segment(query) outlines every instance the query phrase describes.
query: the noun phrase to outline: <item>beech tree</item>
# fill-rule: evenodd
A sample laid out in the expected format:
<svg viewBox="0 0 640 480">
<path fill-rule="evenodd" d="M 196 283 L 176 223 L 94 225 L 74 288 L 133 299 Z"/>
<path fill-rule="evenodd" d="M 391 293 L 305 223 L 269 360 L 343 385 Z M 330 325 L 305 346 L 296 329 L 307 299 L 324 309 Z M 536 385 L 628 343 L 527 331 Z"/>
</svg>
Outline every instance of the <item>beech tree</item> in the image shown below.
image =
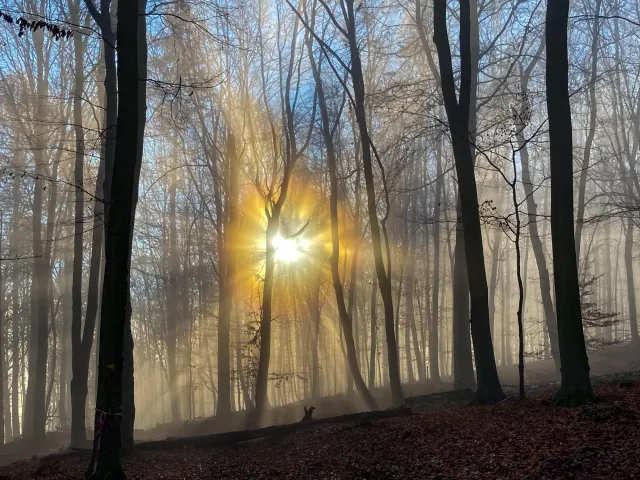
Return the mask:
<svg viewBox="0 0 640 480">
<path fill-rule="evenodd" d="M 556 401 L 560 404 L 575 405 L 592 401 L 594 397 L 589 376 L 589 366 L 584 339 L 580 301 L 577 263 L 574 238 L 573 193 L 573 160 L 571 120 L 568 86 L 567 26 L 570 2 L 563 0 L 549 3 L 547 7 L 545 37 L 547 58 L 546 65 L 547 108 L 549 117 L 549 130 L 551 177 L 551 219 L 554 275 L 562 383 Z"/>
<path fill-rule="evenodd" d="M 478 401 L 491 403 L 499 401 L 504 398 L 497 372 L 494 355 L 489 320 L 488 290 L 485 270 L 477 191 L 471 151 L 469 117 L 469 104 L 471 96 L 471 59 L 470 26 L 471 19 L 470 2 L 463 0 L 460 4 L 460 27 L 461 79 L 459 99 L 456 95 L 449 40 L 446 23 L 446 1 L 434 0 L 434 39 L 438 52 L 438 59 L 440 67 L 442 91 L 456 160 L 461 206 L 461 215 L 464 226 L 464 237 L 468 279 L 471 296 L 471 326 L 478 381 Z"/>
</svg>

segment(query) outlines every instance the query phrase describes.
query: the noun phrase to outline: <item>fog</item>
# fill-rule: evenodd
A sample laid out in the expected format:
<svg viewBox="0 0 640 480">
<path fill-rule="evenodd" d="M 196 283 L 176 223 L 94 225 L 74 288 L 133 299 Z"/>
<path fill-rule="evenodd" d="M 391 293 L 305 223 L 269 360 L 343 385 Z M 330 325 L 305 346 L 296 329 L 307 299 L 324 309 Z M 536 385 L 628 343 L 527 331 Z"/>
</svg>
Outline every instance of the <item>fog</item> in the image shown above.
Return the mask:
<svg viewBox="0 0 640 480">
<path fill-rule="evenodd" d="M 545 45 L 546 5 L 540 2 L 473 0 L 466 15 L 458 2 L 390 0 L 354 1 L 292 0 L 139 2 L 21 1 L 5 2 L 0 33 L 0 164 L 0 413 L 2 442 L 34 439 L 44 432 L 59 432 L 56 444 L 89 448 L 94 419 L 107 405 L 121 411 L 123 428 L 141 440 L 298 422 L 311 404 L 317 417 L 400 405 L 410 396 L 455 389 L 475 389 L 483 403 L 501 400 L 503 392 L 560 380 L 561 350 L 579 360 L 586 347 L 592 375 L 638 369 L 638 246 L 640 111 L 636 1 L 571 1 L 568 28 L 568 83 L 555 75 L 558 62 Z M 99 373 L 111 370 L 124 387 L 114 405 L 100 395 Z M 128 259 L 114 246 L 128 234 L 119 211 L 136 212 Z M 560 121 L 553 108 L 562 106 L 561 92 L 567 92 L 571 117 Z M 146 13 L 131 20 L 117 11 L 119 3 Z M 140 23 L 127 44 L 116 24 L 133 25 Z M 48 23 L 24 28 L 15 23 L 19 17 Z M 126 65 L 133 65 L 133 83 L 125 83 Z M 100 349 L 116 345 L 99 366 Z M 109 296 L 119 286 L 130 298 Z M 569 156 L 556 153 L 568 141 Z"/>
</svg>

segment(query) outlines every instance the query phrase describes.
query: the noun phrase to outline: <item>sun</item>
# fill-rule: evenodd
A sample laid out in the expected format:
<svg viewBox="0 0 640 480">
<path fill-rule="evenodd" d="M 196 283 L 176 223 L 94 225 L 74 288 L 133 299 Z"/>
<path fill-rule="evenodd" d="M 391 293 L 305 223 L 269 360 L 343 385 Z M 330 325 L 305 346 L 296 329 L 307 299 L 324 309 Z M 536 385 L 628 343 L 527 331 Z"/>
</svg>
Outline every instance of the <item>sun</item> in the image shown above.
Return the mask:
<svg viewBox="0 0 640 480">
<path fill-rule="evenodd" d="M 276 261 L 280 261 L 286 263 L 292 263 L 297 261 L 300 257 L 302 253 L 299 248 L 298 244 L 295 239 L 290 239 L 284 238 L 279 235 L 276 235 L 273 240 L 273 244 L 275 249 L 275 257 Z"/>
</svg>

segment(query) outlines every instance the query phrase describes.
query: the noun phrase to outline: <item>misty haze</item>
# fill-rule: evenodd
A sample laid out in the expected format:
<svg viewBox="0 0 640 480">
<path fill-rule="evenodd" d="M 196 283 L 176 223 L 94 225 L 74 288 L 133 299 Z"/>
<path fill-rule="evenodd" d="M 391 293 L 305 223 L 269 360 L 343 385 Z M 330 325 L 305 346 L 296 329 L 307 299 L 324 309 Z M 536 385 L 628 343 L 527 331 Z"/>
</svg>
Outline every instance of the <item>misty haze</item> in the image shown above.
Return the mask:
<svg viewBox="0 0 640 480">
<path fill-rule="evenodd" d="M 640 284 L 640 38 L 639 0 L 0 0 L 0 479 L 254 479 L 640 479 L 640 344 L 636 298 Z"/>
</svg>

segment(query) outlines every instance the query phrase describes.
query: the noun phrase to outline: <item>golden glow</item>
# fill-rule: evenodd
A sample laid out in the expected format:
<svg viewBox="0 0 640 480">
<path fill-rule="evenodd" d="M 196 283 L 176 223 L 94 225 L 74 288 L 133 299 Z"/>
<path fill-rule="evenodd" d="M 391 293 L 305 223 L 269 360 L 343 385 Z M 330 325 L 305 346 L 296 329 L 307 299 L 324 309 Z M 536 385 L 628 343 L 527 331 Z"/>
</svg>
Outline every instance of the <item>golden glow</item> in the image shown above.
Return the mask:
<svg viewBox="0 0 640 480">
<path fill-rule="evenodd" d="M 292 263 L 298 260 L 302 254 L 297 239 L 292 239 L 284 238 L 279 235 L 276 235 L 273 240 L 273 245 L 275 249 L 275 257 L 276 261 L 280 261 L 286 263 Z"/>
</svg>

